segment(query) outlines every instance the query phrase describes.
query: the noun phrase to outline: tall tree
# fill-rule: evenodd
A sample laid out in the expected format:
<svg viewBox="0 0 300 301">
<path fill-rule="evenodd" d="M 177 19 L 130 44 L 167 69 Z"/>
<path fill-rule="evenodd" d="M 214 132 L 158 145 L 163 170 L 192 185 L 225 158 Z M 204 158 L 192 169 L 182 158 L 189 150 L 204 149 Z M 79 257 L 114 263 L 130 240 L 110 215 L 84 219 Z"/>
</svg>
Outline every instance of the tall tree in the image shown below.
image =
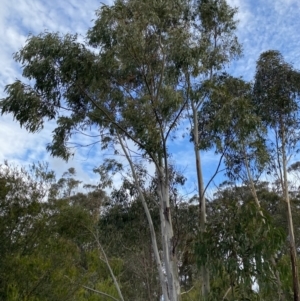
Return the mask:
<svg viewBox="0 0 300 301">
<path fill-rule="evenodd" d="M 130 164 L 132 175 L 139 193 L 149 225 L 153 250 L 155 257 L 164 300 L 176 301 L 180 299 L 180 287 L 169 191 L 170 186 L 169 173 L 169 143 L 171 134 L 177 127 L 189 100 L 194 105 L 195 101 L 190 92 L 191 83 L 202 74 L 206 75 L 213 70 L 218 70 L 240 49 L 232 35 L 235 25 L 233 18 L 235 11 L 222 0 L 188 1 L 116 0 L 112 6 L 103 5 L 97 12 L 97 19 L 87 35 L 87 44 L 79 43 L 76 35 L 61 36 L 57 33 L 46 33 L 29 37 L 25 46 L 15 54 L 15 59 L 22 63 L 24 78 L 35 80 L 31 86 L 18 80 L 6 87 L 7 97 L 0 102 L 2 113 L 12 113 L 16 120 L 30 132 L 41 130 L 46 120 L 55 120 L 57 125 L 53 133 L 53 141 L 46 147 L 52 155 L 68 159 L 72 152 L 68 145 L 74 134 L 91 129 L 99 133 L 103 148 L 113 144 L 119 146 Z M 129 140 L 139 149 L 141 154 L 155 166 L 157 178 L 157 192 L 159 201 L 162 253 L 159 251 L 152 219 L 128 145 Z M 207 294 L 210 285 L 205 279 L 203 293 Z M 199 183 L 199 198 L 203 197 L 203 185 Z M 205 224 L 205 208 L 203 208 L 201 225 Z M 202 170 L 198 164 L 197 171 Z"/>
<path fill-rule="evenodd" d="M 97 13 L 97 19 L 94 26 L 88 33 L 88 45 L 83 45 L 76 41 L 76 36 L 69 35 L 61 37 L 57 34 L 46 33 L 36 37 L 30 37 L 25 47 L 14 57 L 23 63 L 23 75 L 28 78 L 35 78 L 35 85 L 31 87 L 18 81 L 7 87 L 8 97 L 2 101 L 2 112 L 12 112 L 17 120 L 30 131 L 34 132 L 42 128 L 45 119 L 56 119 L 57 125 L 53 135 L 53 142 L 47 147 L 52 155 L 67 159 L 70 154 L 66 143 L 76 129 L 84 130 L 91 126 L 101 133 L 103 145 L 108 142 L 120 144 L 132 168 L 132 173 L 148 219 L 164 300 L 179 300 L 180 292 L 176 253 L 170 208 L 169 191 L 167 141 L 170 133 L 176 125 L 183 105 L 182 93 L 178 87 L 179 75 L 174 65 L 172 56 L 189 34 L 182 21 L 188 4 L 184 1 L 170 2 L 132 1 L 116 1 L 112 7 L 102 6 Z M 160 258 L 151 216 L 139 185 L 138 176 L 126 146 L 125 138 L 132 140 L 145 156 L 155 164 L 159 185 L 161 229 L 163 252 L 163 264 Z M 62 107 L 67 107 L 67 114 L 63 115 Z M 98 50 L 92 51 L 86 46 L 93 46 Z"/>
<path fill-rule="evenodd" d="M 185 92 L 188 99 L 187 107 L 189 119 L 191 126 L 191 133 L 195 157 L 195 164 L 196 168 L 199 204 L 199 227 L 201 232 L 205 232 L 206 216 L 206 209 L 205 186 L 203 174 L 200 149 L 202 133 L 198 126 L 200 120 L 204 118 L 203 106 L 206 102 L 211 100 L 207 97 L 207 89 L 210 85 L 212 80 L 224 67 L 241 54 L 241 47 L 235 34 L 237 22 L 234 18 L 237 11 L 237 9 L 229 6 L 225 0 L 204 0 L 195 2 L 195 10 L 191 17 L 191 22 L 194 29 L 194 33 L 191 37 L 190 43 L 186 46 L 184 59 L 179 59 L 186 82 L 186 87 Z M 202 294 L 204 298 L 207 298 L 210 288 L 208 267 L 204 265 L 201 267 L 202 283 Z"/>
<path fill-rule="evenodd" d="M 282 56 L 278 51 L 271 50 L 261 54 L 256 66 L 256 70 L 254 90 L 255 96 L 254 100 L 259 114 L 270 130 L 270 134 L 274 137 L 271 142 L 273 158 L 272 171 L 277 175 L 280 183 L 284 202 L 285 200 L 288 220 L 289 239 L 291 262 L 293 274 L 293 282 L 294 300 L 300 301 L 300 294 L 299 279 L 297 263 L 297 252 L 295 244 L 295 238 L 290 199 L 287 169 L 290 158 L 295 155 L 297 147 L 299 143 L 299 107 L 300 85 L 300 73 L 289 64 L 285 62 Z"/>
<path fill-rule="evenodd" d="M 252 85 L 239 78 L 234 78 L 224 73 L 214 77 L 206 92 L 209 100 L 204 103 L 202 109 L 202 119 L 199 118 L 199 122 L 200 148 L 205 149 L 213 147 L 224 159 L 226 174 L 233 183 L 237 180 L 238 186 L 243 183 L 248 185 L 258 212 L 264 219 L 264 216 L 256 190 L 255 184 L 258 180 L 265 168 L 269 158 L 265 143 L 265 129 L 255 111 L 252 102 Z M 278 289 L 281 290 L 280 280 L 274 264 L 273 269 L 278 280 Z M 243 197 L 241 197 L 244 203 Z"/>
</svg>

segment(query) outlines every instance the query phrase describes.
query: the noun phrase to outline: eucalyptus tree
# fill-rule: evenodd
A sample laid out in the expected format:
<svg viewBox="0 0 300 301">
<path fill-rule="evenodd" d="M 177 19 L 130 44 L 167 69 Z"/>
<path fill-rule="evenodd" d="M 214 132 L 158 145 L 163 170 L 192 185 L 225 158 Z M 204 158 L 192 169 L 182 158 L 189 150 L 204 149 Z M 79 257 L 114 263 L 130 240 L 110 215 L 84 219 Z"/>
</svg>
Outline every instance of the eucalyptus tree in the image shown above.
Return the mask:
<svg viewBox="0 0 300 301">
<path fill-rule="evenodd" d="M 235 23 L 232 19 L 235 12 L 222 0 L 189 1 L 185 0 L 168 1 L 132 0 L 118 0 L 111 6 L 103 5 L 98 11 L 94 25 L 88 32 L 85 44 L 79 42 L 76 35 L 61 35 L 57 33 L 43 33 L 37 36 L 30 36 L 22 49 L 14 55 L 15 60 L 22 63 L 24 77 L 30 81 L 22 82 L 18 80 L 6 87 L 7 97 L 2 100 L 0 105 L 3 113 L 12 113 L 15 119 L 30 132 L 36 132 L 42 129 L 46 120 L 56 120 L 56 126 L 53 132 L 52 141 L 47 147 L 51 155 L 68 159 L 72 153 L 69 143 L 76 133 L 84 132 L 99 135 L 103 148 L 113 145 L 119 145 L 130 165 L 131 170 L 149 225 L 151 240 L 164 300 L 180 300 L 180 288 L 169 192 L 170 184 L 169 178 L 168 145 L 171 134 L 178 126 L 184 111 L 189 101 L 196 98 L 191 96 L 191 82 L 202 75 L 220 69 L 239 49 L 232 33 L 235 28 Z M 151 215 L 140 184 L 139 176 L 128 145 L 129 141 L 137 147 L 142 155 L 155 167 L 157 178 L 157 190 L 160 213 L 161 236 L 163 255 L 161 259 Z M 208 292 L 208 281 L 205 285 L 204 294 Z"/>
<path fill-rule="evenodd" d="M 258 212 L 264 221 L 265 215 L 262 210 L 259 198 L 257 194 L 256 184 L 262 174 L 265 170 L 266 165 L 269 161 L 269 155 L 265 141 L 265 135 L 266 131 L 259 117 L 256 113 L 252 102 L 253 94 L 253 89 L 251 84 L 244 81 L 240 78 L 234 78 L 224 73 L 214 77 L 206 92 L 209 100 L 203 104 L 202 111 L 202 119 L 199 119 L 200 147 L 202 149 L 214 148 L 216 152 L 224 159 L 226 174 L 230 180 L 240 185 L 248 185 L 249 189 Z M 274 258 L 270 256 L 272 264 L 269 270 L 277 280 L 279 295 L 282 295 L 280 278 L 276 266 Z M 241 197 L 241 202 L 246 201 Z M 266 278 L 262 281 L 266 284 Z M 265 225 L 265 230 L 269 227 Z M 260 260 L 265 260 L 261 256 Z M 257 256 L 256 260 L 260 259 Z"/>
<path fill-rule="evenodd" d="M 266 129 L 262 122 L 260 117 L 256 114 L 252 101 L 253 95 L 253 88 L 251 84 L 246 82 L 240 78 L 235 78 L 225 73 L 214 78 L 207 94 L 210 101 L 203 104 L 202 118 L 199 122 L 199 126 L 200 138 L 202 142 L 199 146 L 203 149 L 215 148 L 216 152 L 223 156 L 226 169 L 226 174 L 231 181 L 236 181 L 244 183 L 248 183 L 256 205 L 260 210 L 260 204 L 256 193 L 255 184 L 264 171 L 270 158 L 265 140 Z"/>
<path fill-rule="evenodd" d="M 207 95 L 207 89 L 211 84 L 212 78 L 222 70 L 232 60 L 238 57 L 241 53 L 241 47 L 235 34 L 237 22 L 234 18 L 237 11 L 237 9 L 229 6 L 225 0 L 206 0 L 197 2 L 195 10 L 191 16 L 191 23 L 194 31 L 189 44 L 184 46 L 182 51 L 185 51 L 184 59 L 179 60 L 185 80 L 185 93 L 188 100 L 187 107 L 190 125 L 191 125 L 191 133 L 195 157 L 195 164 L 197 175 L 197 183 L 199 203 L 199 227 L 201 232 L 205 232 L 206 216 L 206 209 L 205 186 L 203 175 L 200 150 L 201 140 L 201 131 L 198 126 L 199 120 L 203 119 L 205 113 L 202 111 L 204 103 L 210 101 Z M 206 298 L 210 290 L 208 266 L 207 268 L 204 264 L 201 268 L 202 280 L 202 295 Z"/>
<path fill-rule="evenodd" d="M 94 27 L 87 33 L 88 45 L 77 42 L 76 35 L 61 36 L 56 33 L 44 33 L 38 36 L 30 36 L 24 48 L 15 55 L 15 59 L 23 63 L 23 76 L 34 81 L 33 87 L 18 81 L 7 87 L 8 97 L 1 102 L 2 113 L 11 112 L 21 125 L 31 132 L 40 131 L 46 119 L 56 119 L 57 125 L 53 133 L 53 142 L 46 147 L 53 155 L 68 159 L 70 152 L 66 143 L 76 129 L 83 130 L 93 127 L 100 132 L 102 143 L 119 143 L 131 165 L 137 188 L 139 183 L 134 165 L 126 148 L 125 138 L 134 142 L 145 156 L 155 164 L 159 182 L 161 230 L 163 244 L 163 264 L 160 257 L 151 216 L 141 190 L 139 191 L 148 219 L 154 252 L 156 259 L 164 300 L 179 300 L 180 294 L 175 245 L 174 245 L 168 186 L 168 157 L 166 143 L 170 133 L 177 124 L 180 113 L 184 104 L 182 94 L 178 87 L 179 77 L 172 56 L 188 34 L 184 25 L 184 13 L 188 7 L 188 3 L 169 1 L 116 1 L 112 7 L 102 6 L 98 11 Z M 68 108 L 65 115 L 63 111 L 63 107 Z M 96 49 L 91 51 L 90 46 Z"/>
<path fill-rule="evenodd" d="M 282 56 L 278 51 L 271 50 L 261 54 L 257 62 L 254 89 L 255 96 L 254 101 L 259 115 L 270 130 L 271 142 L 270 144 L 272 152 L 273 158 L 271 166 L 271 171 L 276 175 L 281 187 L 282 196 L 285 203 L 288 223 L 290 253 L 293 276 L 293 282 L 294 300 L 300 300 L 300 296 L 299 279 L 297 263 L 297 252 L 295 244 L 295 239 L 290 200 L 287 169 L 291 158 L 295 156 L 299 143 L 299 107 L 300 85 L 300 72 L 296 70 L 289 64 L 285 62 Z"/>
</svg>

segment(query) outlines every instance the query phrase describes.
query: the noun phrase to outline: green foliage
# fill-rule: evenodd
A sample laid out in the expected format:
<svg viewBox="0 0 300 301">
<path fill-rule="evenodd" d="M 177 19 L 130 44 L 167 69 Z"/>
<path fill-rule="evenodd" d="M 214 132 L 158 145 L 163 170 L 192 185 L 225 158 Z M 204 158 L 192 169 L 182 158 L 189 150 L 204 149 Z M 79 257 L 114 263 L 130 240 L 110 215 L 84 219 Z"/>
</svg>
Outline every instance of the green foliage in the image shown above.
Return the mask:
<svg viewBox="0 0 300 301">
<path fill-rule="evenodd" d="M 29 171 L 12 167 L 7 164 L 0 167 L 1 189 L 0 206 L 1 210 L 0 223 L 0 235 L 1 239 L 0 250 L 0 300 L 30 300 L 34 301 L 51 300 L 100 300 L 100 296 L 94 297 L 95 293 L 87 293 L 93 297 L 81 299 L 83 285 L 100 287 L 116 296 L 116 291 L 109 275 L 106 264 L 99 260 L 100 255 L 94 241 L 93 230 L 95 223 L 99 219 L 88 204 L 94 202 L 92 193 L 75 195 L 54 199 L 53 194 L 50 202 L 46 201 L 47 190 L 55 187 L 58 196 L 64 195 L 65 185 L 60 185 L 66 178 L 63 178 L 56 182 L 52 171 L 48 171 L 46 166 L 40 164 L 32 166 Z M 111 260 L 111 265 L 116 275 L 120 274 L 123 269 L 122 259 L 116 258 Z M 67 176 L 67 192 L 77 181 L 70 176 L 75 175 L 74 169 L 70 169 L 63 176 Z M 97 197 L 105 196 L 96 192 Z"/>
<path fill-rule="evenodd" d="M 24 77 L 34 81 L 33 86 L 25 85 L 19 80 L 6 87 L 7 97 L 2 100 L 0 105 L 2 113 L 12 113 L 21 126 L 32 132 L 42 129 L 45 119 L 56 119 L 57 126 L 53 133 L 53 142 L 46 147 L 52 155 L 68 159 L 72 152 L 67 143 L 78 129 L 82 131 L 94 126 L 101 130 L 103 146 L 112 138 L 116 130 L 121 130 L 152 158 L 158 152 L 163 153 L 162 143 L 176 126 L 185 103 L 183 88 L 187 70 L 191 69 L 193 78 L 212 69 L 218 69 L 240 53 L 240 48 L 233 34 L 237 23 L 232 19 L 237 10 L 230 8 L 224 0 L 212 1 L 198 1 L 191 3 L 184 1 L 124 1 L 118 0 L 111 6 L 103 5 L 98 11 L 94 26 L 87 33 L 87 44 L 78 43 L 76 34 L 61 36 L 57 33 L 43 33 L 37 36 L 30 36 L 25 45 L 13 58 L 22 64 Z M 97 51 L 90 51 L 89 46 L 95 47 Z"/>
<path fill-rule="evenodd" d="M 263 286 L 266 291 L 268 286 L 270 292 L 276 288 L 275 271 L 271 264 L 272 256 L 282 249 L 285 238 L 285 234 L 282 228 L 276 227 L 271 217 L 268 212 L 264 212 L 264 217 L 261 216 L 250 194 L 241 194 L 241 190 L 247 190 L 246 186 L 231 190 L 227 188 L 219 192 L 217 197 L 211 205 L 208 212 L 210 216 L 206 232 L 201 234 L 196 250 L 199 264 L 203 264 L 203 262 L 209 262 L 209 266 L 212 273 L 218 280 L 219 288 L 212 289 L 212 294 L 225 292 L 229 287 L 238 288 L 240 293 L 246 290 L 249 298 L 250 293 L 256 295 L 251 289 L 254 280 Z M 213 286 L 217 284 L 212 283 Z"/>
<path fill-rule="evenodd" d="M 267 130 L 262 124 L 260 116 L 256 114 L 256 110 L 252 103 L 253 95 L 252 85 L 240 79 L 232 77 L 226 74 L 223 74 L 214 78 L 212 82 L 208 83 L 203 88 L 203 93 L 207 95 L 207 99 L 203 104 L 201 111 L 199 111 L 199 131 L 200 149 L 205 150 L 213 148 L 224 157 L 228 177 L 233 180 L 237 180 L 241 179 L 249 181 L 250 179 L 243 175 L 248 167 L 254 179 L 261 175 L 270 159 L 270 155 L 267 148 L 265 135 Z"/>
<path fill-rule="evenodd" d="M 261 54 L 257 64 L 256 70 L 254 91 L 256 96 L 255 101 L 261 115 L 267 123 L 274 127 L 283 118 L 287 127 L 291 126 L 296 120 L 297 113 L 299 108 L 298 103 L 300 88 L 299 80 L 300 78 L 300 73 L 289 64 L 285 62 L 282 56 L 278 51 L 271 50 Z M 267 110 L 269 114 L 265 114 Z"/>
<path fill-rule="evenodd" d="M 6 97 L 0 101 L 1 114 L 11 113 L 21 126 L 31 132 L 39 132 L 47 121 L 56 121 L 56 126 L 47 149 L 52 155 L 68 160 L 74 151 L 70 143 L 75 134 L 96 130 L 103 149 L 118 143 L 118 139 L 130 140 L 139 148 L 141 155 L 156 165 L 156 174 L 151 182 L 147 176 L 147 171 L 142 164 L 133 163 L 138 179 L 133 184 L 131 175 L 125 175 L 120 189 L 112 188 L 112 177 L 124 167 L 112 157 L 93 170 L 100 175 L 100 185 L 84 185 L 88 193 L 78 192 L 81 182 L 75 178 L 75 170 L 71 168 L 57 182 L 54 173 L 41 165 L 33 166 L 30 171 L 3 166 L 0 170 L 0 300 L 102 300 L 107 299 L 101 292 L 119 298 L 108 264 L 115 275 L 127 300 L 161 300 L 163 283 L 159 284 L 149 228 L 140 200 L 142 191 L 151 214 L 158 246 L 162 246 L 166 234 L 162 230 L 168 221 L 175 236 L 170 237 L 173 249 L 171 253 L 178 254 L 180 284 L 184 290 L 182 300 L 200 299 L 199 288 L 202 284 L 197 266 L 208 266 L 212 274 L 210 300 L 267 300 L 276 289 L 275 276 L 279 273 L 283 291 L 288 300 L 291 274 L 286 265 L 287 251 L 284 242 L 286 234 L 282 229 L 284 219 L 279 202 L 281 194 L 256 185 L 259 175 L 277 166 L 269 164 L 275 153 L 273 143 L 268 144 L 274 152 L 267 149 L 266 136 L 270 127 L 275 128 L 282 142 L 295 151 L 299 138 L 299 72 L 286 63 L 279 52 L 269 51 L 259 56 L 254 85 L 221 72 L 224 66 L 241 54 L 241 48 L 235 35 L 236 23 L 234 19 L 237 10 L 232 8 L 223 0 L 186 1 L 116 0 L 112 6 L 102 5 L 97 12 L 97 17 L 84 42 L 79 42 L 76 35 L 44 32 L 36 36 L 29 36 L 24 47 L 13 57 L 21 64 L 26 84 L 19 80 L 6 86 Z M 208 221 L 205 232 L 199 232 L 197 206 L 183 202 L 179 186 L 185 184 L 185 176 L 177 173 L 168 162 L 170 156 L 169 139 L 185 117 L 183 113 L 185 109 L 196 112 L 192 126 L 199 132 L 190 138 L 198 141 L 196 147 L 203 151 L 213 148 L 224 158 L 229 179 L 238 182 L 239 187 L 222 187 L 208 207 Z M 262 212 L 254 205 L 253 196 L 256 188 Z M 294 214 L 298 216 L 297 207 L 299 196 L 294 190 Z M 160 201 L 159 188 L 169 198 Z M 251 286 L 255 280 L 259 286 L 259 292 L 255 292 Z M 109 198 L 104 191 L 107 187 L 113 189 Z M 290 168 L 296 172 L 298 166 L 294 165 Z M 247 186 L 252 183 L 252 195 Z"/>
<path fill-rule="evenodd" d="M 94 235 L 96 234 L 109 257 L 109 262 L 121 285 L 122 291 L 126 300 L 160 300 L 161 290 L 156 274 L 156 268 L 146 219 L 133 184 L 126 180 L 120 189 L 112 192 L 109 202 L 97 202 L 98 206 L 103 206 L 101 217 L 93 211 L 93 191 L 74 194 L 65 198 L 52 198 L 50 203 L 42 201 L 44 194 L 40 189 L 46 186 L 50 188 L 62 180 L 56 181 L 52 172 L 37 166 L 31 169 L 31 174 L 5 165 L 2 170 L 0 191 L 4 191 L 1 198 L 1 212 L 6 213 L 0 218 L 1 244 L 1 257 L 0 290 L 1 298 L 7 300 L 103 300 L 103 296 L 83 287 L 97 290 L 118 298 L 117 292 L 106 265 L 101 259 L 103 255 L 97 248 Z M 179 270 L 183 295 L 182 300 L 200 299 L 199 288 L 201 284 L 197 267 L 207 261 L 211 274 L 211 287 L 210 300 L 222 299 L 228 290 L 225 300 L 273 300 L 277 293 L 277 283 L 274 277 L 277 271 L 280 275 L 283 292 L 287 299 L 291 297 L 290 282 L 292 278 L 285 238 L 285 214 L 280 208 L 280 195 L 269 189 L 267 183 L 262 183 L 257 186 L 257 192 L 263 209 L 264 217 L 260 215 L 254 204 L 251 194 L 247 186 L 238 187 L 222 186 L 208 207 L 208 218 L 207 231 L 199 234 L 197 230 L 198 224 L 197 206 L 187 203 L 177 203 L 176 198 L 180 197 L 175 183 L 172 196 L 174 203 L 175 236 L 180 262 Z M 159 233 L 159 212 L 156 205 L 155 182 L 149 188 L 144 187 L 157 234 Z M 63 175 L 71 184 L 77 181 L 72 177 L 76 172 L 71 169 Z M 58 195 L 64 195 L 64 189 L 68 191 L 68 187 L 57 185 Z M 253 291 L 252 287 L 254 280 L 259 286 L 259 292 Z M 271 257 L 277 253 L 275 267 L 271 262 Z M 96 188 L 96 198 L 104 196 Z M 181 183 L 174 172 L 174 180 Z M 299 216 L 295 207 L 294 215 Z M 99 225 L 95 229 L 95 221 Z"/>
</svg>

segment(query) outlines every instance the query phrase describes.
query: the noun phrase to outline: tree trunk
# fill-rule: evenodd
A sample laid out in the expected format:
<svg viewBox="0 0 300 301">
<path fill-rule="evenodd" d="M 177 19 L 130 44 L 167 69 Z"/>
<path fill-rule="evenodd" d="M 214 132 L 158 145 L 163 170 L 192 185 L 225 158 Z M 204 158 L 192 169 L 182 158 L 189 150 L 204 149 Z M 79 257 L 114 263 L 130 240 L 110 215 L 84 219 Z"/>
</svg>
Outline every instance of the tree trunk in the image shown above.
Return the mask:
<svg viewBox="0 0 300 301">
<path fill-rule="evenodd" d="M 202 171 L 200 154 L 199 149 L 199 140 L 198 125 L 198 121 L 197 110 L 193 102 L 191 102 L 192 109 L 193 115 L 193 121 L 194 127 L 193 131 L 194 145 L 194 150 L 196 163 L 197 177 L 198 190 L 199 200 L 199 211 L 200 231 L 205 233 L 206 229 L 206 202 L 204 192 L 204 184 Z M 201 266 L 202 288 L 202 296 L 206 299 L 210 291 L 210 284 L 209 273 L 207 265 Z"/>
<path fill-rule="evenodd" d="M 169 298 L 169 295 L 168 290 L 169 290 L 163 271 L 163 266 L 160 257 L 158 248 L 157 243 L 156 235 L 152 219 L 150 212 L 142 191 L 139 184 L 137 174 L 136 174 L 134 166 L 129 154 L 126 149 L 121 137 L 118 134 L 118 138 L 121 146 L 126 158 L 129 163 L 134 180 L 140 196 L 141 200 L 147 219 L 149 227 L 151 237 L 151 241 L 155 259 L 157 266 L 163 297 L 165 301 L 173 301 L 173 300 Z M 178 301 L 180 299 L 174 299 L 174 301 Z M 160 226 L 163 227 L 163 225 Z"/>
<path fill-rule="evenodd" d="M 157 170 L 158 178 L 158 192 L 160 204 L 160 216 L 161 226 L 162 244 L 163 248 L 165 269 L 167 278 L 167 282 L 168 296 L 170 301 L 178 301 L 181 299 L 179 278 L 178 271 L 178 267 L 176 253 L 176 242 L 174 236 L 174 234 L 171 217 L 171 211 L 169 195 L 169 188 L 168 181 L 165 170 L 167 167 L 161 168 Z"/>
<path fill-rule="evenodd" d="M 289 234 L 289 241 L 290 253 L 292 269 L 293 285 L 294 297 L 294 301 L 300 301 L 299 281 L 297 261 L 297 254 L 295 242 L 294 232 L 293 225 L 291 208 L 290 201 L 288 185 L 287 172 L 287 163 L 285 141 L 286 137 L 285 136 L 285 131 L 283 121 L 281 123 L 281 137 L 282 143 L 281 147 L 282 157 L 283 179 L 284 185 L 282 188 L 284 195 L 284 199 L 286 203 L 287 209 L 288 230 Z"/>
</svg>

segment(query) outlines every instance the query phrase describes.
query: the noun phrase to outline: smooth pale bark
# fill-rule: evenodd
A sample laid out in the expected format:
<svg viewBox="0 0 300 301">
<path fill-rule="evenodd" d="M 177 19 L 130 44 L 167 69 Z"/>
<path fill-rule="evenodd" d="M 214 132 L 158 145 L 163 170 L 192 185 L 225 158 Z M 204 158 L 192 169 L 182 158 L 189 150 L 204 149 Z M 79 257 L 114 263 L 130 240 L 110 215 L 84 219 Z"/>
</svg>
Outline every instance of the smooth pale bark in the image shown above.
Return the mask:
<svg viewBox="0 0 300 301">
<path fill-rule="evenodd" d="M 193 126 L 194 150 L 196 163 L 197 179 L 198 188 L 199 202 L 199 211 L 200 231 L 205 233 L 206 229 L 206 203 L 204 191 L 204 184 L 201 164 L 201 160 L 199 148 L 199 142 L 198 121 L 197 108 L 192 100 L 191 104 L 193 116 L 193 122 L 194 128 Z M 207 265 L 201 266 L 202 288 L 202 295 L 205 299 L 207 297 L 210 291 L 210 284 L 209 273 Z"/>
<path fill-rule="evenodd" d="M 289 241 L 290 253 L 292 269 L 293 285 L 294 297 L 294 301 L 300 301 L 299 279 L 297 261 L 297 252 L 295 242 L 294 230 L 292 216 L 290 201 L 288 185 L 287 172 L 287 164 L 285 136 L 285 129 L 282 120 L 281 122 L 281 148 L 282 158 L 283 180 L 283 185 L 282 189 L 284 194 L 284 199 L 286 203 L 287 211 L 288 228 L 289 236 Z"/>
<path fill-rule="evenodd" d="M 129 163 L 134 180 L 139 193 L 140 198 L 146 215 L 150 231 L 151 241 L 157 267 L 164 300 L 169 301 L 180 301 L 180 288 L 179 283 L 177 261 L 174 261 L 170 251 L 172 246 L 173 236 L 173 231 L 172 224 L 166 222 L 166 217 L 171 218 L 169 210 L 164 211 L 163 208 L 168 208 L 169 197 L 168 194 L 168 189 L 163 188 L 159 188 L 160 206 L 161 230 L 162 235 L 163 255 L 163 259 L 165 266 L 166 274 L 166 278 L 163 271 L 163 265 L 160 258 L 155 231 L 153 224 L 152 218 L 143 193 L 140 187 L 133 163 L 121 137 L 118 135 L 119 141 L 126 158 Z M 161 202 L 166 199 L 167 197 L 167 202 Z M 176 268 L 174 270 L 174 264 L 176 264 Z M 167 212 L 169 213 L 167 215 L 163 214 Z M 165 192 L 162 191 L 167 191 L 167 195 Z"/>
<path fill-rule="evenodd" d="M 119 301 L 121 300 L 117 299 L 114 297 L 106 293 L 99 291 L 83 285 L 82 287 L 97 294 L 110 298 L 115 301 Z"/>
<path fill-rule="evenodd" d="M 99 234 L 97 233 L 92 232 L 94 236 L 97 243 L 98 248 L 101 253 L 103 257 L 102 259 L 100 256 L 100 260 L 102 260 L 106 265 L 108 269 L 113 280 L 114 284 L 116 288 L 121 301 L 125 301 L 124 300 L 120 287 L 119 283 L 117 280 L 111 267 L 108 259 L 106 255 L 105 251 L 102 246 L 99 240 Z"/>
<path fill-rule="evenodd" d="M 169 297 L 171 301 L 176 301 L 181 299 L 180 287 L 178 271 L 178 267 L 176 253 L 176 242 L 174 236 L 174 234 L 171 217 L 171 209 L 169 195 L 169 185 L 165 168 L 162 167 L 157 170 L 158 176 L 158 193 L 160 201 L 160 215 L 161 227 L 162 243 L 164 256 L 164 260 L 167 279 L 168 287 L 168 291 Z"/>
</svg>

